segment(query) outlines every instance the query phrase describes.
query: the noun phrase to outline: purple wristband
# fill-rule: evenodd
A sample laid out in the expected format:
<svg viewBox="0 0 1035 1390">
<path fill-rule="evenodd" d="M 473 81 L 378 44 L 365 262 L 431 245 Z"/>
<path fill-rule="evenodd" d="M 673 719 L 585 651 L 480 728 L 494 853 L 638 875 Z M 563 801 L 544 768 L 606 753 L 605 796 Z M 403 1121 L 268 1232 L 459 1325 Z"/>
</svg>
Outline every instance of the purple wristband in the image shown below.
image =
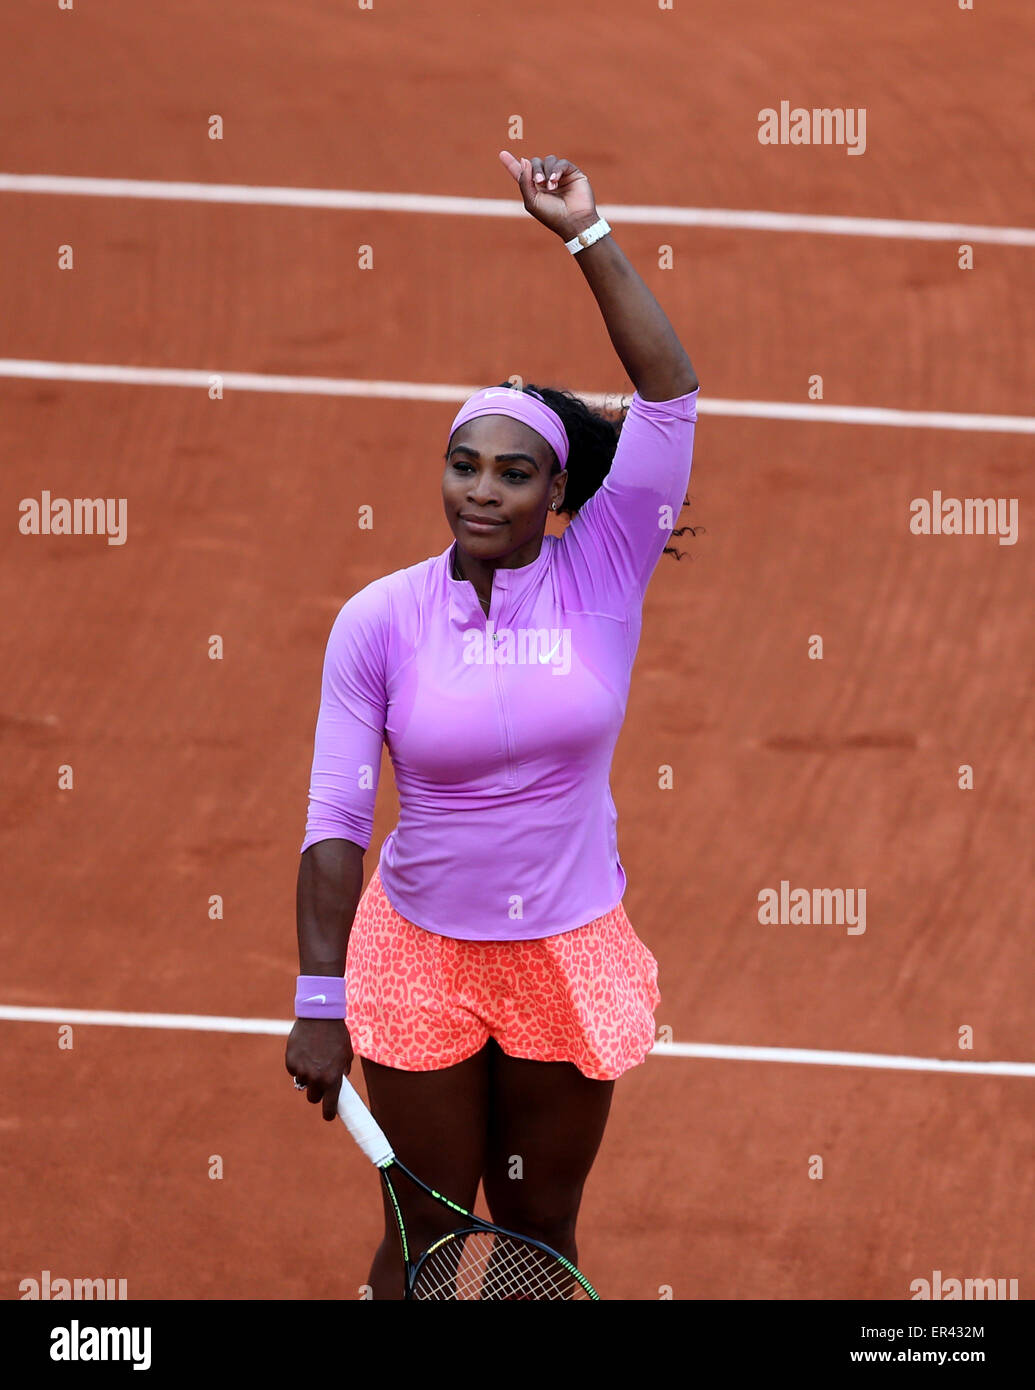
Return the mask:
<svg viewBox="0 0 1035 1390">
<path fill-rule="evenodd" d="M 346 1015 L 345 977 L 334 977 L 301 975 L 297 977 L 295 1003 L 296 1018 L 344 1019 Z"/>
</svg>

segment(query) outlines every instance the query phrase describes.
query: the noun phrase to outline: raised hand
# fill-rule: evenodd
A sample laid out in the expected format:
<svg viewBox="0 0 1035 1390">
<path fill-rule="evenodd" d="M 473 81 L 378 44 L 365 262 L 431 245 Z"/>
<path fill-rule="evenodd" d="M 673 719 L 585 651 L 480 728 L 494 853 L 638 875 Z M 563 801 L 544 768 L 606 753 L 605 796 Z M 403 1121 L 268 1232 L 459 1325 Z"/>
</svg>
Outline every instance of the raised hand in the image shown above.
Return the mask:
<svg viewBox="0 0 1035 1390">
<path fill-rule="evenodd" d="M 586 175 L 571 161 L 552 155 L 541 158 L 516 158 L 504 149 L 498 157 L 519 186 L 525 207 L 534 217 L 565 240 L 569 240 L 579 232 L 592 225 L 599 218 L 592 189 Z"/>
</svg>

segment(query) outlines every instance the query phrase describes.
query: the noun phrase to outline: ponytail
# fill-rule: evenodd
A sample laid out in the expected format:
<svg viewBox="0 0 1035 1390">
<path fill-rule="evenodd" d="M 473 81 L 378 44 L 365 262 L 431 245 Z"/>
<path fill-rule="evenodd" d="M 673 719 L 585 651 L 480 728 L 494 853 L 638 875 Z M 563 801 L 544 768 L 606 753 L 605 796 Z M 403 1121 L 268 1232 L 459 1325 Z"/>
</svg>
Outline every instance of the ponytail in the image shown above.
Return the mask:
<svg viewBox="0 0 1035 1390">
<path fill-rule="evenodd" d="M 585 503 L 601 486 L 611 467 L 628 407 L 624 405 L 605 414 L 594 410 L 570 391 L 528 384 L 520 389 L 538 394 L 561 418 L 569 443 L 569 451 L 566 465 L 568 476 L 564 498 L 557 511 L 573 517 Z M 673 530 L 673 536 L 695 535 L 698 528 L 685 526 Z M 666 546 L 663 552 L 681 560 L 683 553 L 671 546 Z M 514 382 L 509 380 L 498 384 L 513 388 Z M 555 459 L 554 473 L 560 471 Z M 686 498 L 683 505 L 690 504 Z"/>
</svg>

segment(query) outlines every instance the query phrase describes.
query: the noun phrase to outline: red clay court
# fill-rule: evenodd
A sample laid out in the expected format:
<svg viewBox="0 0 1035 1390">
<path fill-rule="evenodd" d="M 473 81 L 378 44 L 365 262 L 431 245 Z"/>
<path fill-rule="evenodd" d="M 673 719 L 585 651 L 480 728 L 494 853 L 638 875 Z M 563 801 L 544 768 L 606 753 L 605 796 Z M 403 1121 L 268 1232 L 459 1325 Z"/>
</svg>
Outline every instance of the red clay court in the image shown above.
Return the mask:
<svg viewBox="0 0 1035 1390">
<path fill-rule="evenodd" d="M 7 14 L 12 66 L 0 98 L 2 495 L 4 960 L 0 1016 L 8 1079 L 0 1120 L 6 1191 L 0 1297 L 14 1300 L 27 1276 L 124 1277 L 132 1299 L 358 1298 L 381 1221 L 376 1179 L 347 1136 L 298 1099 L 282 1065 L 295 974 L 294 893 L 325 637 L 344 598 L 376 577 L 440 552 L 450 540 L 438 493 L 445 429 L 465 393 L 511 374 L 588 393 L 629 391 L 586 285 L 557 241 L 524 212 L 496 151 L 563 155 L 582 166 L 617 237 L 680 332 L 703 382 L 686 535 L 656 569 L 613 782 L 630 921 L 661 962 L 658 1051 L 622 1080 L 580 1217 L 580 1262 L 606 1299 L 898 1299 L 931 1274 L 1018 1279 L 1021 1299 L 1035 1290 L 1030 817 L 1031 561 L 1035 200 L 1030 64 L 1035 16 L 1022 0 L 961 11 L 947 0 L 841 6 L 743 3 L 392 4 L 75 5 L 37 2 Z M 867 111 L 867 150 L 758 143 L 758 111 L 784 101 Z M 758 893 L 781 885 L 867 889 L 866 930 L 758 922 Z M 19 502 L 50 496 L 127 499 L 128 538 L 19 534 Z M 1018 536 L 912 534 L 910 504 L 943 497 L 1017 500 Z M 367 876 L 397 811 L 387 757 Z"/>
</svg>

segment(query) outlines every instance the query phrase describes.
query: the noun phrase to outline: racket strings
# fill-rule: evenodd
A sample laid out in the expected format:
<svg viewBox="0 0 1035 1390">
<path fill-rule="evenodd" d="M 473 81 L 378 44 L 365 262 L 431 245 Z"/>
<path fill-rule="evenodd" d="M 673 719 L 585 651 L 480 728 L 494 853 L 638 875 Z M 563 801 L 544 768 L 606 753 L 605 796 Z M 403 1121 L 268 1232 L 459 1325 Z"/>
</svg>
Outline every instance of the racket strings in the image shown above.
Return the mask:
<svg viewBox="0 0 1035 1390">
<path fill-rule="evenodd" d="M 555 1258 L 529 1243 L 491 1232 L 467 1232 L 454 1235 L 426 1256 L 421 1265 L 412 1293 L 414 1299 L 437 1301 L 477 1300 L 483 1301 L 522 1300 L 588 1299 L 589 1295 L 574 1274 Z"/>
</svg>

